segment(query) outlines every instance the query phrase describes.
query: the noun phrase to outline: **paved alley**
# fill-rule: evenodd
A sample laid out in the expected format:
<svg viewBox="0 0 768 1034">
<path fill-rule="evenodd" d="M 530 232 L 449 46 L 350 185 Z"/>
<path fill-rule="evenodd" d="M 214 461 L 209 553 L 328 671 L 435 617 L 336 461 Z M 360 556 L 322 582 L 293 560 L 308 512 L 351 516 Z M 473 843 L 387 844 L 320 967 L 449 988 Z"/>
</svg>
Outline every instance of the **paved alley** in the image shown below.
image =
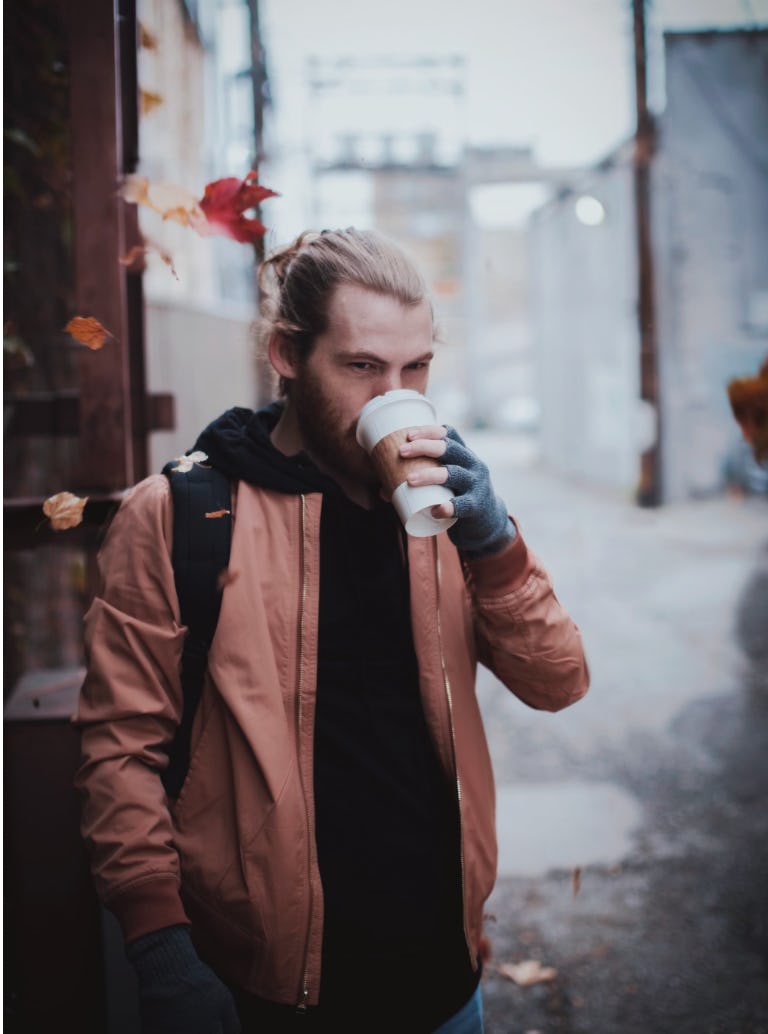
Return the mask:
<svg viewBox="0 0 768 1034">
<path fill-rule="evenodd" d="M 583 631 L 593 684 L 586 699 L 555 716 L 532 711 L 510 697 L 485 670 L 478 687 L 497 775 L 500 878 L 489 906 L 488 932 L 494 949 L 484 980 L 488 1034 L 767 1034 L 768 1026 L 768 499 L 715 498 L 644 511 L 628 499 L 566 482 L 541 470 L 511 438 L 489 432 L 468 431 L 465 438 L 490 464 L 497 488 L 519 520 L 528 542 L 553 575 L 557 593 Z M 537 960 L 550 978 L 522 987 L 501 973 L 505 964 Z"/>
</svg>

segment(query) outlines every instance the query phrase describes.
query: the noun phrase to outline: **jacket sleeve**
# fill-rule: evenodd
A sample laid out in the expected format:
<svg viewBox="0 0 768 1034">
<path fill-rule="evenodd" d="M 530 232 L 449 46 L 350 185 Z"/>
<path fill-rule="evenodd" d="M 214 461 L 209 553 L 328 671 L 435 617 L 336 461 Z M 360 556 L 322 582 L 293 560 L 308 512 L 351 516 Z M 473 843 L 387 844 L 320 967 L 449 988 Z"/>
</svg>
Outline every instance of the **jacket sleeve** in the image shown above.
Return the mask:
<svg viewBox="0 0 768 1034">
<path fill-rule="evenodd" d="M 529 551 L 519 529 L 515 539 L 499 553 L 475 559 L 463 556 L 465 575 L 473 602 L 475 631 L 479 660 L 525 703 L 536 709 L 557 711 L 579 700 L 589 689 L 589 673 L 580 631 L 556 597 L 550 577 L 533 553 Z"/>
<path fill-rule="evenodd" d="M 82 796 L 82 832 L 89 849 L 97 892 L 106 906 L 118 916 L 127 941 L 164 926 L 188 922 L 179 895 L 179 859 L 174 847 L 172 821 L 160 775 L 167 762 L 167 750 L 181 716 L 180 658 L 186 629 L 181 625 L 170 556 L 172 525 L 170 490 L 165 475 L 153 475 L 129 491 L 111 525 L 99 555 L 99 589 L 84 619 L 87 672 L 75 718 L 81 734 L 81 764 L 75 779 Z"/>
</svg>

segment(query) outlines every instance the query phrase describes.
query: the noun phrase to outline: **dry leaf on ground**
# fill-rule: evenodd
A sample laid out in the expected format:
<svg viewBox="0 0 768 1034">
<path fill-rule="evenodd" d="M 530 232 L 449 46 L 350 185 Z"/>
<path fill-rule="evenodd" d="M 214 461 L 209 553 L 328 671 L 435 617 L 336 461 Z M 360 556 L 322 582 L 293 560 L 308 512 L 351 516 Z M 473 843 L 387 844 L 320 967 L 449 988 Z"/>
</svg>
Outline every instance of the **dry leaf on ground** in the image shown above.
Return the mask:
<svg viewBox="0 0 768 1034">
<path fill-rule="evenodd" d="M 107 338 L 112 337 L 111 333 L 97 320 L 93 317 L 76 316 L 69 320 L 64 329 L 76 340 L 92 350 L 98 350 L 102 348 Z"/>
<path fill-rule="evenodd" d="M 572 890 L 574 898 L 578 894 L 581 887 L 582 869 L 580 866 L 575 866 L 572 872 Z"/>
<path fill-rule="evenodd" d="M 496 970 L 503 976 L 513 981 L 520 986 L 526 987 L 540 983 L 553 981 L 557 976 L 557 970 L 552 967 L 543 966 L 540 961 L 531 959 L 516 963 L 501 963 Z"/>
<path fill-rule="evenodd" d="M 89 497 L 81 498 L 67 491 L 55 494 L 44 501 L 43 506 L 43 512 L 49 519 L 54 530 L 65 530 L 79 525 L 83 519 L 83 511 Z"/>
</svg>

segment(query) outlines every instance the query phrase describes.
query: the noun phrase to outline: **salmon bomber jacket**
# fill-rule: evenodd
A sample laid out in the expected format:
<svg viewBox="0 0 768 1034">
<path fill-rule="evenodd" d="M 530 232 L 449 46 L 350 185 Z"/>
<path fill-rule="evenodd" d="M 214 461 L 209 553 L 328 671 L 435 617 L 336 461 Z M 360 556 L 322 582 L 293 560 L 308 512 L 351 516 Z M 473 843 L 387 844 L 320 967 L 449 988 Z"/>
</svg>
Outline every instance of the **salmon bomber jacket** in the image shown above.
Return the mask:
<svg viewBox="0 0 768 1034">
<path fill-rule="evenodd" d="M 194 720 L 189 770 L 177 800 L 168 800 L 160 776 L 183 707 L 179 668 L 184 637 L 171 562 L 172 506 L 167 477 L 158 473 L 128 491 L 99 551 L 100 586 L 84 620 L 88 668 L 75 719 L 81 734 L 81 765 L 75 780 L 82 794 L 82 826 L 99 898 L 119 919 L 127 942 L 171 924 L 189 923 L 200 954 L 227 980 L 262 998 L 300 1005 L 318 1002 L 323 913 L 322 890 L 314 843 L 313 729 L 318 631 L 320 494 L 289 495 L 240 482 L 233 487 L 233 531 L 229 572 L 201 701 Z M 519 532 L 500 553 L 474 560 L 460 555 L 445 533 L 431 538 L 408 538 L 412 625 L 425 716 L 439 758 L 455 787 L 460 811 L 465 935 L 473 961 L 479 953 L 484 905 L 496 878 L 495 792 L 491 762 L 475 690 L 476 664 L 483 663 L 526 705 L 551 712 L 562 709 L 585 695 L 590 680 L 579 630 L 556 598 L 551 581 Z"/>
</svg>

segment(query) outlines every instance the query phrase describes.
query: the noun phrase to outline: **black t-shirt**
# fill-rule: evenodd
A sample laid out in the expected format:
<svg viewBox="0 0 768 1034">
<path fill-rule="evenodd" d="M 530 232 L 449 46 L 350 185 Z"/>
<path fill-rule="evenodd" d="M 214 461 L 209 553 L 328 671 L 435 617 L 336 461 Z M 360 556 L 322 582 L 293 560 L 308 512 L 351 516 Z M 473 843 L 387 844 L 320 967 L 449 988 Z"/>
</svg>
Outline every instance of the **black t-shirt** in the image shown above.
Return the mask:
<svg viewBox="0 0 768 1034">
<path fill-rule="evenodd" d="M 324 928 L 321 1012 L 351 1000 L 367 1005 L 382 1022 L 388 1006 L 413 1016 L 413 1031 L 430 1031 L 464 1005 L 477 983 L 463 932 L 457 787 L 438 761 L 424 718 L 411 627 L 406 542 L 393 507 L 384 503 L 366 511 L 339 494 L 324 497 L 321 528 L 319 635 L 314 775 L 318 860 L 324 891 Z"/>
</svg>

